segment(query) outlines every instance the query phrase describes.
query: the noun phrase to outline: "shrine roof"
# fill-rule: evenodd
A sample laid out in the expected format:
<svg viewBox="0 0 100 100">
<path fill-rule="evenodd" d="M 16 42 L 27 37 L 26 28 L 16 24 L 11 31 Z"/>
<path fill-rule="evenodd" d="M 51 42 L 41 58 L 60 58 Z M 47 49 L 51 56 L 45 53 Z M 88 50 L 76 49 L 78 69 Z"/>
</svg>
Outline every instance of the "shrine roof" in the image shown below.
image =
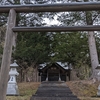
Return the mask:
<svg viewBox="0 0 100 100">
<path fill-rule="evenodd" d="M 60 67 L 65 70 L 73 69 L 72 68 L 70 64 L 69 66 L 67 62 L 61 63 L 63 62 L 57 62 L 53 63 L 48 63 L 40 64 L 39 66 L 40 68 L 38 69 L 43 70 L 52 66 L 52 64 L 54 64 L 59 67 Z"/>
</svg>

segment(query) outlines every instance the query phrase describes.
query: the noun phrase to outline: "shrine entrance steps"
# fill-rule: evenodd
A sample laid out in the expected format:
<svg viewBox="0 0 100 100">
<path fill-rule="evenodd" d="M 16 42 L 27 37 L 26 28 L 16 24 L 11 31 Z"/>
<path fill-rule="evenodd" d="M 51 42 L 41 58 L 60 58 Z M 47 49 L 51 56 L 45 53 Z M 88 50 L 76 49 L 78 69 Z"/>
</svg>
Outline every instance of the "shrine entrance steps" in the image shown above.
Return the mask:
<svg viewBox="0 0 100 100">
<path fill-rule="evenodd" d="M 69 86 L 68 88 L 65 82 L 57 82 L 51 81 L 53 82 L 42 82 L 37 91 L 35 94 L 35 95 L 32 96 L 30 100 L 79 100 L 71 91 L 69 88 Z"/>
</svg>

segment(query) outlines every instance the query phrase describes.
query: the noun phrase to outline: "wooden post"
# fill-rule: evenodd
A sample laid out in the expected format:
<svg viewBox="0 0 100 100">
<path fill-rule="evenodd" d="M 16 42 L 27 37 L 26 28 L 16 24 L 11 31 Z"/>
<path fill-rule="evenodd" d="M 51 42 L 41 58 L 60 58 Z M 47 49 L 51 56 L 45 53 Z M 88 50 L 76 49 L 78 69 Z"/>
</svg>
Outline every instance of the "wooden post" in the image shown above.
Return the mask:
<svg viewBox="0 0 100 100">
<path fill-rule="evenodd" d="M 0 100 L 6 100 L 6 96 L 7 86 L 9 73 L 10 67 L 11 56 L 12 50 L 12 46 L 13 34 L 14 34 L 12 30 L 13 29 L 11 28 L 15 26 L 16 18 L 16 14 L 15 10 L 11 9 L 9 13 L 8 23 L 7 28 L 5 42 L 3 55 L 1 67 L 0 80 Z"/>
<path fill-rule="evenodd" d="M 69 81 L 68 78 L 68 72 L 66 72 L 66 82 Z"/>
<path fill-rule="evenodd" d="M 61 77 L 60 70 L 59 68 L 59 77 L 58 81 L 61 81 Z"/>
<path fill-rule="evenodd" d="M 95 69 L 98 65 L 99 64 L 97 52 L 95 40 L 94 32 L 93 31 L 89 31 L 88 33 L 89 37 L 88 35 L 89 47 L 91 60 L 92 72 L 92 78 L 97 78 L 97 74 L 96 76 L 97 72 L 96 74 L 96 69 Z"/>
<path fill-rule="evenodd" d="M 47 73 L 46 81 L 48 81 L 48 70 Z"/>
</svg>

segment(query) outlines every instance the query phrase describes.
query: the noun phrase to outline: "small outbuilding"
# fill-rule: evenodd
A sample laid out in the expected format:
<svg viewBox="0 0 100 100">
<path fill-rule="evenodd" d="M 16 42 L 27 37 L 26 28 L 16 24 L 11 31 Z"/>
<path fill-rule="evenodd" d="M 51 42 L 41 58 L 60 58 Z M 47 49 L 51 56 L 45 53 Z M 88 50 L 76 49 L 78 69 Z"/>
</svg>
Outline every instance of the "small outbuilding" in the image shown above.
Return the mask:
<svg viewBox="0 0 100 100">
<path fill-rule="evenodd" d="M 70 66 L 67 65 L 67 63 L 55 62 L 57 63 L 45 64 L 40 64 L 39 72 L 40 78 L 41 76 L 41 81 L 69 81 L 70 79 L 71 70 Z"/>
</svg>

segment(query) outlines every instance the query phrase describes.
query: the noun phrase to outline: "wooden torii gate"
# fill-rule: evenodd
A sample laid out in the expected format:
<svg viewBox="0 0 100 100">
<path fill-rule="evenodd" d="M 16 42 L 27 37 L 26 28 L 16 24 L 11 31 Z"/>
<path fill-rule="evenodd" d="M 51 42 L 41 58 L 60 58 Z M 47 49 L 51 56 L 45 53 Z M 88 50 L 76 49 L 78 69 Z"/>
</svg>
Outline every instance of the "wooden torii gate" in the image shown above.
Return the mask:
<svg viewBox="0 0 100 100">
<path fill-rule="evenodd" d="M 18 27 L 14 26 L 16 25 L 16 13 L 20 13 L 22 12 L 26 13 L 27 11 L 27 13 L 38 12 L 54 12 L 71 11 L 87 11 L 96 10 L 100 10 L 100 2 L 82 2 L 80 3 L 73 3 L 57 4 L 49 4 L 33 5 L 12 5 L 8 6 L 6 5 L 0 6 L 0 13 L 9 13 L 8 23 L 7 27 L 5 43 L 4 48 L 2 62 L 1 66 L 0 81 L 0 100 L 6 100 L 6 91 L 7 87 L 8 77 L 10 66 L 11 57 L 12 49 L 12 41 L 14 37 L 14 32 L 19 32 L 23 31 L 22 32 L 26 31 L 30 32 L 28 31 L 39 32 L 51 32 L 49 31 L 53 32 L 60 31 L 58 32 L 65 31 L 100 31 L 100 25 L 96 26 L 95 24 L 95 26 L 91 25 L 83 26 L 77 26 L 59 27 L 61 26 L 53 27 Z M 95 51 L 91 52 L 93 57 L 94 57 L 96 65 L 97 63 L 98 65 L 98 59 L 96 49 Z M 96 40 L 92 38 L 95 38 L 93 37 L 89 37 L 93 40 Z"/>
</svg>

